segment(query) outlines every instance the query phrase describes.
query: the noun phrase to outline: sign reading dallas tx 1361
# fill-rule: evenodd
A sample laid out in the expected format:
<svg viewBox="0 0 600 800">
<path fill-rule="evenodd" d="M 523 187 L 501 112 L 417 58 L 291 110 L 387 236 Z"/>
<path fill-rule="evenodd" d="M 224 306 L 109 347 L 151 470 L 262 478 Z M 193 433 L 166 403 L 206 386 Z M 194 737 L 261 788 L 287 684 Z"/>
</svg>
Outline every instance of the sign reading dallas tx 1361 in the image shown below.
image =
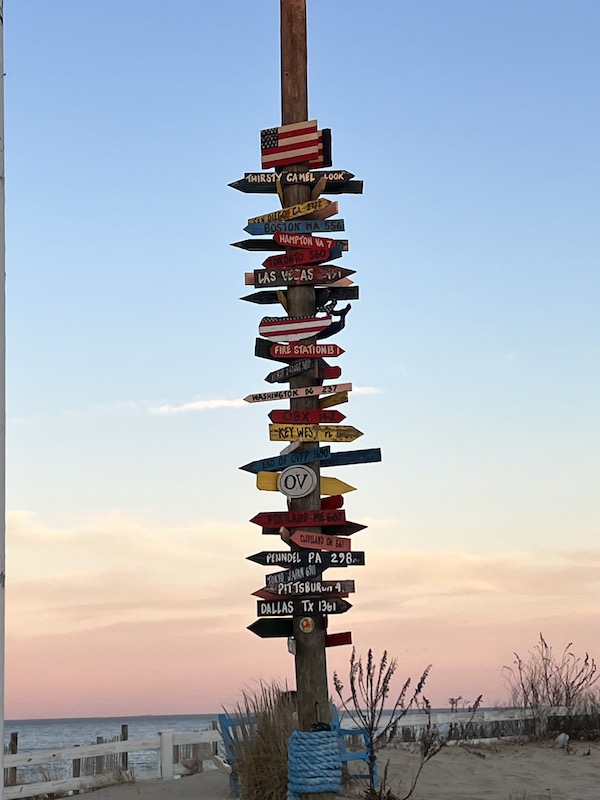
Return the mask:
<svg viewBox="0 0 600 800">
<path fill-rule="evenodd" d="M 349 240 L 336 238 L 335 234 L 345 230 L 344 220 L 336 217 L 339 205 L 320 194 L 361 194 L 364 186 L 348 170 L 332 168 L 331 131 L 319 128 L 316 119 L 263 130 L 260 137 L 262 168 L 273 172 L 248 172 L 230 186 L 245 193 L 284 198 L 282 187 L 301 184 L 311 188 L 310 200 L 292 206 L 262 210 L 249 218 L 244 231 L 255 238 L 233 243 L 253 256 L 257 253 L 275 251 L 245 273 L 245 284 L 267 289 L 242 298 L 253 303 L 278 306 L 276 313 L 259 320 L 255 355 L 284 362 L 284 366 L 266 375 L 266 382 L 289 383 L 297 375 L 313 375 L 312 386 L 255 392 L 243 398 L 250 403 L 290 400 L 300 397 L 314 397 L 317 406 L 309 409 L 277 407 L 269 412 L 269 440 L 290 444 L 281 453 L 260 458 L 240 468 L 256 475 L 257 488 L 278 493 L 286 510 L 262 511 L 251 520 L 267 534 L 279 534 L 293 549 L 263 551 L 247 558 L 266 567 L 279 567 L 279 572 L 268 574 L 257 592 L 257 621 L 248 628 L 261 637 L 291 636 L 293 616 L 345 614 L 352 606 L 340 595 L 354 590 L 354 580 L 326 581 L 320 577 L 326 569 L 365 565 L 365 552 L 351 549 L 351 536 L 367 527 L 347 520 L 342 506 L 344 494 L 354 488 L 338 478 L 322 472 L 330 467 L 381 461 L 380 449 L 346 450 L 342 447 L 363 434 L 352 425 L 341 425 L 347 415 L 332 407 L 349 401 L 352 383 L 327 384 L 323 381 L 341 376 L 342 368 L 328 364 L 323 358 L 340 357 L 344 351 L 336 342 L 314 343 L 321 338 L 339 335 L 351 306 L 337 307 L 340 302 L 358 299 L 358 289 L 349 278 L 356 271 L 337 262 L 349 251 Z M 293 318 L 288 312 L 287 294 L 296 286 L 314 287 L 316 315 Z M 310 494 L 320 485 L 321 507 L 302 511 L 287 507 L 287 501 Z M 350 632 L 327 636 L 329 645 L 351 643 Z M 322 477 L 318 481 L 312 465 L 319 465 Z M 323 442 L 341 445 L 336 451 Z M 313 630 L 308 622 L 301 630 Z"/>
</svg>

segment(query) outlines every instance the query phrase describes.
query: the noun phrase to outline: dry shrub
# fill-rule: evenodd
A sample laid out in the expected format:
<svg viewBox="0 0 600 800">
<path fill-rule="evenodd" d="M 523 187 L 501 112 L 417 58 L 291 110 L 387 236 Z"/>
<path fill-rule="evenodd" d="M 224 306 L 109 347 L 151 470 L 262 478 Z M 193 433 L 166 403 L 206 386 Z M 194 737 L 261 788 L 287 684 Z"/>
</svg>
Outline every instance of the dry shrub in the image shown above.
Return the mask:
<svg viewBox="0 0 600 800">
<path fill-rule="evenodd" d="M 236 771 L 240 786 L 240 797 L 244 800 L 285 800 L 287 793 L 288 771 L 288 741 L 292 733 L 297 728 L 295 695 L 275 682 L 271 684 L 260 683 L 256 690 L 244 690 L 241 701 L 229 715 L 239 717 L 243 722 L 236 734 L 236 755 L 233 767 Z"/>
</svg>

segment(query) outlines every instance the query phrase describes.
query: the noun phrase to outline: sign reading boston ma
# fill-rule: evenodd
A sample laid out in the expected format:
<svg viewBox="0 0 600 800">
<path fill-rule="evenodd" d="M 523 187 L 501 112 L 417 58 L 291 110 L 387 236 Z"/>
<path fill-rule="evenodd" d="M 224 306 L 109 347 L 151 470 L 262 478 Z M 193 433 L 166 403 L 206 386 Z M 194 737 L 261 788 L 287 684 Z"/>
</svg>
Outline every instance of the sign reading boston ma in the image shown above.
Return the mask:
<svg viewBox="0 0 600 800">
<path fill-rule="evenodd" d="M 299 730 L 308 732 L 315 724 L 330 723 L 331 706 L 327 680 L 325 647 L 351 644 L 350 630 L 334 631 L 335 617 L 353 608 L 346 598 L 358 587 L 353 572 L 365 564 L 365 551 L 351 549 L 366 539 L 366 525 L 348 520 L 343 505 L 355 487 L 340 477 L 322 473 L 335 466 L 357 484 L 361 465 L 381 461 L 380 448 L 353 450 L 346 447 L 363 434 L 353 425 L 339 425 L 350 414 L 352 383 L 339 381 L 343 367 L 329 362 L 345 353 L 337 338 L 344 336 L 350 301 L 358 300 L 360 293 L 350 277 L 357 271 L 345 263 L 350 242 L 331 235 L 346 230 L 344 221 L 338 214 L 347 194 L 362 194 L 363 184 L 351 171 L 333 166 L 332 132 L 308 116 L 305 0 L 281 0 L 281 124 L 269 119 L 260 132 L 255 164 L 230 186 L 246 195 L 248 205 L 244 230 L 251 238 L 233 242 L 247 261 L 240 281 L 259 290 L 240 299 L 256 305 L 277 305 L 272 316 L 257 315 L 254 356 L 284 364 L 264 377 L 267 386 L 243 398 L 248 403 L 280 401 L 278 406 L 263 414 L 263 433 L 271 448 L 239 468 L 253 475 L 258 490 L 272 492 L 273 510 L 255 513 L 249 533 L 274 537 L 282 549 L 264 550 L 246 557 L 259 566 L 278 570 L 264 575 L 256 592 L 256 620 L 249 620 L 248 631 L 261 638 L 288 638 L 288 651 L 294 656 Z M 307 790 L 315 800 L 325 800 L 325 792 Z M 287 383 L 287 388 L 271 391 L 268 384 Z M 348 403 L 345 413 L 328 407 Z M 271 211 L 256 208 L 257 199 Z M 344 567 L 343 581 L 334 577 Z"/>
</svg>

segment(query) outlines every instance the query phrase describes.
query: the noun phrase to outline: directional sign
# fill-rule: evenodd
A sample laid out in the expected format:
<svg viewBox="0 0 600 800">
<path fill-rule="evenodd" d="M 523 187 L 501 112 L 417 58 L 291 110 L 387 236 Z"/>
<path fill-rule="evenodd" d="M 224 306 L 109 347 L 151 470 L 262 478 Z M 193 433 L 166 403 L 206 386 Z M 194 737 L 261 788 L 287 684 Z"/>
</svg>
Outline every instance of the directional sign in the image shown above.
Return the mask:
<svg viewBox="0 0 600 800">
<path fill-rule="evenodd" d="M 341 247 L 334 247 L 336 248 L 312 246 L 314 247 L 294 250 L 290 250 L 284 253 L 267 257 L 263 262 L 263 266 L 267 269 L 287 269 L 312 264 L 318 264 L 341 257 L 342 253 Z"/>
<path fill-rule="evenodd" d="M 293 527 L 316 527 L 336 525 L 342 524 L 346 522 L 345 511 L 336 508 L 334 509 L 304 510 L 292 510 L 281 512 L 261 512 L 251 519 L 250 522 L 260 526 L 268 528 Z"/>
<path fill-rule="evenodd" d="M 267 587 L 284 582 L 313 579 L 322 574 L 326 568 L 323 564 L 313 563 L 311 564 L 299 565 L 287 570 L 282 570 L 276 573 L 272 573 L 266 576 L 265 581 Z"/>
<path fill-rule="evenodd" d="M 272 238 L 267 239 L 247 239 L 236 242 L 230 243 L 230 245 L 251 252 L 284 252 L 290 247 L 280 243 Z M 347 239 L 334 239 L 319 237 L 318 240 L 315 236 L 315 244 L 312 246 L 322 247 L 327 246 L 331 248 L 340 246 L 343 252 L 347 252 L 349 248 L 349 243 Z M 304 240 L 311 237 L 305 234 L 300 234 Z M 323 242 L 332 242 L 328 245 L 324 245 Z M 283 234 L 286 235 L 299 235 L 297 234 Z"/>
<path fill-rule="evenodd" d="M 322 459 L 322 466 L 333 466 L 381 462 L 381 448 L 373 448 L 368 449 L 330 453 L 329 456 Z"/>
<path fill-rule="evenodd" d="M 333 536 L 350 536 L 367 528 L 367 526 L 362 524 L 349 521 L 342 524 L 329 526 L 326 532 Z M 262 527 L 262 535 L 274 535 L 283 536 L 285 541 L 287 541 L 287 536 L 289 532 L 287 527 L 278 527 Z"/>
<path fill-rule="evenodd" d="M 245 281 L 247 285 L 253 285 L 257 288 L 268 286 L 323 285 L 334 283 L 355 273 L 355 270 L 334 266 L 322 265 L 276 270 L 259 269 L 245 275 Z"/>
<path fill-rule="evenodd" d="M 317 359 L 313 364 L 317 370 L 314 376 L 325 379 L 333 379 L 338 378 L 341 374 L 341 368 L 338 366 L 331 366 L 320 357 L 313 354 L 321 351 L 309 347 L 305 358 Z M 285 350 L 282 354 L 272 352 L 273 342 L 266 339 L 262 339 L 258 337 L 255 341 L 254 355 L 260 358 L 276 361 L 292 362 L 293 357 L 285 355 Z M 319 347 L 327 347 L 332 348 L 326 352 L 329 353 L 336 352 L 337 345 L 319 345 Z M 307 371 L 303 369 L 302 372 Z"/>
<path fill-rule="evenodd" d="M 325 191 L 332 194 L 349 193 L 362 193 L 363 187 L 363 181 L 353 180 L 354 174 L 345 170 L 327 171 L 285 172 L 280 170 L 272 172 L 244 173 L 244 178 L 230 183 L 229 186 L 237 190 L 247 193 L 276 193 L 278 180 L 282 186 L 299 184 L 313 186 L 319 182 L 322 178 L 326 179 Z"/>
<path fill-rule="evenodd" d="M 322 287 L 316 289 L 316 305 L 318 309 L 331 301 L 355 300 L 359 299 L 359 286 L 349 286 L 347 287 Z M 284 300 L 287 302 L 287 292 L 284 290 L 263 290 L 241 297 L 241 300 L 263 305 L 274 305 L 280 303 Z"/>
<path fill-rule="evenodd" d="M 319 400 L 319 406 L 321 409 L 325 409 L 329 407 L 334 406 L 348 402 L 349 400 L 348 392 L 340 392 L 333 395 L 328 395 Z"/>
<path fill-rule="evenodd" d="M 292 597 L 306 595 L 318 596 L 323 595 L 347 595 L 355 592 L 355 584 L 354 580 L 333 580 L 327 581 L 320 578 L 315 578 L 314 580 L 289 582 L 270 584 L 269 588 L 269 592 L 277 596 L 288 596 Z"/>
<path fill-rule="evenodd" d="M 340 383 L 330 385 L 298 388 L 268 392 L 250 394 L 242 399 L 246 402 L 252 403 L 291 399 L 301 397 L 317 397 L 323 395 L 334 395 L 340 392 L 347 392 L 352 391 L 352 383 Z"/>
<path fill-rule="evenodd" d="M 325 646 L 328 647 L 333 646 L 348 645 L 352 644 L 352 632 L 339 632 L 341 633 L 326 634 L 325 641 Z"/>
<path fill-rule="evenodd" d="M 342 348 L 335 344 L 310 344 L 292 341 L 286 344 L 272 344 L 270 348 L 270 354 L 275 358 L 280 359 L 313 358 L 336 357 L 341 355 L 345 352 Z"/>
<path fill-rule="evenodd" d="M 341 368 L 338 366 L 332 366 L 328 365 L 320 359 L 317 363 L 317 376 L 320 380 L 323 379 L 337 379 L 341 376 L 342 372 Z"/>
<path fill-rule="evenodd" d="M 345 419 L 345 415 L 336 410 L 304 409 L 285 409 L 281 410 L 274 410 L 269 413 L 269 417 L 273 423 L 290 423 L 294 424 L 327 423 L 331 424 L 341 422 Z"/>
<path fill-rule="evenodd" d="M 270 441 L 326 441 L 349 442 L 353 441 L 364 434 L 353 426 L 347 426 L 341 425 L 337 426 L 301 425 L 284 425 L 270 424 L 269 429 Z"/>
<path fill-rule="evenodd" d="M 290 566 L 314 564 L 322 565 L 326 568 L 335 567 L 361 566 L 365 565 L 365 551 L 333 552 L 323 552 L 308 550 L 286 550 L 284 551 L 263 551 L 247 557 L 247 559 L 263 566 Z M 290 578 L 286 576 L 281 582 L 289 582 Z M 282 573 L 287 576 L 289 572 Z"/>
<path fill-rule="evenodd" d="M 347 250 L 348 240 L 338 240 L 326 237 L 315 236 L 308 234 L 297 234 L 278 231 L 274 235 L 273 240 L 274 244 L 290 248 L 312 249 L 317 248 L 324 248 L 331 249 L 339 247 L 343 250 Z M 254 242 L 255 240 L 249 240 Z"/>
<path fill-rule="evenodd" d="M 262 638 L 286 638 L 293 635 L 293 619 L 291 618 L 270 619 L 262 618 L 247 626 L 247 629 Z"/>
<path fill-rule="evenodd" d="M 311 449 L 302 449 L 286 454 L 265 458 L 251 462 L 238 468 L 255 474 L 264 471 L 279 471 L 293 465 L 312 463 L 329 457 L 330 451 L 329 446 L 324 446 Z"/>
<path fill-rule="evenodd" d="M 332 510 L 339 509 L 343 508 L 344 502 L 343 495 L 337 495 L 335 496 L 321 498 L 320 505 L 321 510 Z"/>
<path fill-rule="evenodd" d="M 316 478 L 315 473 L 309 468 L 303 466 L 289 467 L 281 473 L 267 472 L 258 472 L 256 484 L 259 490 L 274 491 L 279 491 L 289 497 L 300 497 L 308 495 L 314 487 L 305 492 L 310 483 L 310 478 L 307 473 Z M 320 493 L 324 495 L 336 495 L 354 491 L 356 488 L 336 478 L 320 477 Z"/>
<path fill-rule="evenodd" d="M 335 233 L 345 231 L 345 223 L 344 219 L 308 220 L 299 219 L 301 220 L 292 220 L 262 223 L 255 223 L 247 225 L 243 230 L 250 235 L 266 235 L 273 234 L 278 231 L 301 233 L 321 232 L 328 233 Z"/>
<path fill-rule="evenodd" d="M 349 610 L 352 606 L 347 600 L 334 598 L 323 599 L 312 597 L 305 598 L 294 598 L 275 601 L 263 600 L 257 600 L 257 617 L 276 617 L 294 615 L 324 615 L 344 613 Z"/>
<path fill-rule="evenodd" d="M 275 222 L 285 220 L 290 220 L 305 216 L 321 213 L 329 207 L 337 204 L 323 198 L 317 200 L 309 201 L 280 209 L 279 210 L 248 219 L 248 225 Z"/>
<path fill-rule="evenodd" d="M 290 364 L 287 366 L 272 372 L 265 376 L 265 381 L 272 383 L 278 383 L 287 382 L 292 377 L 306 372 L 314 367 L 314 362 L 310 359 L 303 359 Z M 248 401 L 252 403 L 257 401 Z M 266 393 L 269 394 L 277 394 L 275 393 Z"/>
<path fill-rule="evenodd" d="M 259 324 L 259 331 L 260 335 L 278 342 L 292 342 L 315 336 L 330 326 L 333 321 L 331 315 L 320 317 L 310 316 L 278 317 L 263 317 Z"/>
<path fill-rule="evenodd" d="M 347 595 L 352 594 L 355 590 L 354 585 L 354 581 L 325 581 L 320 578 L 316 578 L 311 581 L 294 581 L 290 583 L 271 583 L 269 586 L 252 593 L 254 596 L 269 599 L 264 596 L 268 593 L 270 597 L 300 597 L 303 595 Z"/>
<path fill-rule="evenodd" d="M 334 536 L 327 533 L 319 533 L 303 530 L 297 530 L 291 535 L 290 540 L 301 547 L 331 551 L 350 551 L 351 547 L 350 539 Z"/>
</svg>

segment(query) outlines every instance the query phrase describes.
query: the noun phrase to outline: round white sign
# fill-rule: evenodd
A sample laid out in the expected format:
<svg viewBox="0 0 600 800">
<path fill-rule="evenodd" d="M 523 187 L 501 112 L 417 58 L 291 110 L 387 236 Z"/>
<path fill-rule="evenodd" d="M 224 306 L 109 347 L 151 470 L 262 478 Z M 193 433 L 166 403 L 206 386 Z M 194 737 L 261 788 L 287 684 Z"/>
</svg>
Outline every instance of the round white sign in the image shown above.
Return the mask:
<svg viewBox="0 0 600 800">
<path fill-rule="evenodd" d="M 317 476 L 313 470 L 305 466 L 300 465 L 286 468 L 279 475 L 277 481 L 277 489 L 286 496 L 296 498 L 305 496 L 311 493 L 317 485 Z"/>
</svg>

